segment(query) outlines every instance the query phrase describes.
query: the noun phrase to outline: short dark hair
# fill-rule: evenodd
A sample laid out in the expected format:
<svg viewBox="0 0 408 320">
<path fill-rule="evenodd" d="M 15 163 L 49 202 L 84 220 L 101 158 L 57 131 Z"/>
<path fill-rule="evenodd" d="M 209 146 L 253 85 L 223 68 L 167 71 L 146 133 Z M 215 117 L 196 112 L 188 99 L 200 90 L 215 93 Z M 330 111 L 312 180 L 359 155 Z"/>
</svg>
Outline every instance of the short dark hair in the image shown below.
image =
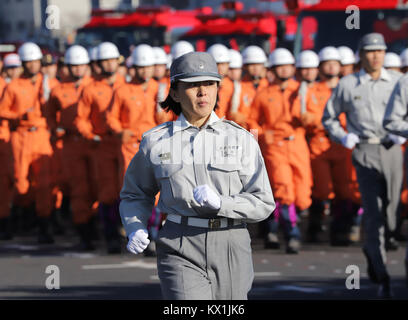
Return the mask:
<svg viewBox="0 0 408 320">
<path fill-rule="evenodd" d="M 167 112 L 172 111 L 178 116 L 180 115 L 182 111 L 181 104 L 177 102 L 171 97 L 170 92 L 169 93 L 166 99 L 162 102 L 160 102 L 160 106 L 163 110 Z M 177 90 L 177 88 L 179 81 L 176 81 L 171 83 L 170 90 Z M 216 102 L 214 107 L 214 111 L 218 109 L 218 92 Z M 219 82 L 217 82 L 217 87 L 219 84 Z"/>
</svg>

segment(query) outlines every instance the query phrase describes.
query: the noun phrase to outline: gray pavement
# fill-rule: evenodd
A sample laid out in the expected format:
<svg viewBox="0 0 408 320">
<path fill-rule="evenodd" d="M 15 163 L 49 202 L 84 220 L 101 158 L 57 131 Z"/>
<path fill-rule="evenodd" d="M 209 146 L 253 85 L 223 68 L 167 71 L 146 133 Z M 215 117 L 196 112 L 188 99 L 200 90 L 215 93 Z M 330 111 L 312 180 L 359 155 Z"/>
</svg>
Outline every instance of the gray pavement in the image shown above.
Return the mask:
<svg viewBox="0 0 408 320">
<path fill-rule="evenodd" d="M 97 250 L 90 253 L 77 252 L 74 247 L 78 239 L 71 229 L 63 236 L 56 236 L 56 245 L 37 245 L 35 235 L 20 237 L 7 241 L 0 241 L 0 264 L 1 268 L 0 289 L 0 299 L 147 299 L 151 300 L 162 299 L 156 266 L 155 257 L 136 256 L 126 252 L 124 239 L 123 244 L 123 253 L 118 255 L 107 255 L 103 241 L 97 242 Z M 252 289 L 249 294 L 249 299 L 262 300 L 296 299 L 307 300 L 321 299 L 342 300 L 376 299 L 377 287 L 368 280 L 366 272 L 366 263 L 359 244 L 346 247 L 332 247 L 326 242 L 318 244 L 304 244 L 299 255 L 286 255 L 283 248 L 279 250 L 264 249 L 262 240 L 252 231 L 252 241 L 255 277 Z M 388 252 L 388 269 L 391 276 L 395 299 L 408 299 L 408 289 L 405 285 L 405 270 L 404 266 L 405 244 L 402 243 L 398 250 Z M 357 266 L 359 273 L 359 289 L 347 289 L 346 280 L 352 273 L 346 273 L 347 266 Z M 57 273 L 59 273 L 59 289 L 51 288 L 57 286 Z"/>
</svg>

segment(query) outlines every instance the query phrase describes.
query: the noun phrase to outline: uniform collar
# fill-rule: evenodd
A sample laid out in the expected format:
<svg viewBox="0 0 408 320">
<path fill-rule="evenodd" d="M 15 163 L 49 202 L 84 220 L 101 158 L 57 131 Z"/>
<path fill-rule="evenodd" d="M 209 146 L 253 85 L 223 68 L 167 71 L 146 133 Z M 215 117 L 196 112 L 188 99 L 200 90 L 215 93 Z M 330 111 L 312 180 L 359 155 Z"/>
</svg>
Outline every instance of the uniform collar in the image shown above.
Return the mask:
<svg viewBox="0 0 408 320">
<path fill-rule="evenodd" d="M 368 81 L 372 80 L 371 76 L 362 68 L 358 73 L 360 81 L 362 84 L 366 83 Z M 379 79 L 386 81 L 390 81 L 391 79 L 391 77 L 388 71 L 384 68 L 381 69 L 380 77 Z"/>
<path fill-rule="evenodd" d="M 183 113 L 181 113 L 177 120 L 173 122 L 173 134 L 178 131 L 182 131 L 190 127 L 196 127 L 189 123 L 185 117 Z M 213 110 L 210 116 L 210 117 L 204 125 L 203 128 L 210 127 L 214 129 L 215 129 L 214 125 L 222 120 L 218 117 L 214 111 Z"/>
</svg>

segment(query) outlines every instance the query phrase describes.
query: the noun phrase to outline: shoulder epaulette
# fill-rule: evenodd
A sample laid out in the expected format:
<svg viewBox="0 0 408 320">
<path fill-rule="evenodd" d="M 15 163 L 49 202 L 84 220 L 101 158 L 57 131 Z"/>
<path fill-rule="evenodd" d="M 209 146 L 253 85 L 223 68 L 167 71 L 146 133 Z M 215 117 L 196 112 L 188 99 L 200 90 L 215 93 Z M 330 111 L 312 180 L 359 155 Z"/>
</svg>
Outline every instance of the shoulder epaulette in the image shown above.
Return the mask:
<svg viewBox="0 0 408 320">
<path fill-rule="evenodd" d="M 160 131 L 162 129 L 169 127 L 171 125 L 172 121 L 167 121 L 169 122 L 165 122 L 143 133 L 142 138 L 146 137 L 146 136 L 151 134 L 152 133 Z"/>
<path fill-rule="evenodd" d="M 231 120 L 229 120 L 223 119 L 222 121 L 227 123 L 246 132 L 247 133 L 253 135 L 253 134 L 244 128 L 242 127 L 238 124 Z"/>
</svg>

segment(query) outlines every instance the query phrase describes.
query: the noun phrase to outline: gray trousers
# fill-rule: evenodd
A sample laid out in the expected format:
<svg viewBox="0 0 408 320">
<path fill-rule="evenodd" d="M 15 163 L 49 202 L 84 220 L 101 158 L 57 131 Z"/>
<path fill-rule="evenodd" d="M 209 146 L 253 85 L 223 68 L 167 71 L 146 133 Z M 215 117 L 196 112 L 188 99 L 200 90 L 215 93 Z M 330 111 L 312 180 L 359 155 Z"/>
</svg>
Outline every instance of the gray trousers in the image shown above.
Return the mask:
<svg viewBox="0 0 408 320">
<path fill-rule="evenodd" d="M 379 282 L 386 281 L 389 277 L 386 269 L 385 236 L 385 231 L 393 232 L 396 227 L 397 215 L 399 207 L 403 176 L 403 158 L 401 146 L 395 145 L 388 148 L 382 145 L 366 144 L 360 144 L 353 151 L 352 157 L 354 166 L 356 170 L 364 211 L 363 223 L 364 235 L 364 244 L 363 249 L 374 277 Z"/>
<path fill-rule="evenodd" d="M 160 279 L 163 298 L 169 300 L 246 300 L 248 292 L 251 288 L 254 277 L 250 236 L 245 226 L 238 226 L 215 230 L 188 226 L 167 221 L 159 232 L 156 243 L 158 274 Z"/>
</svg>

